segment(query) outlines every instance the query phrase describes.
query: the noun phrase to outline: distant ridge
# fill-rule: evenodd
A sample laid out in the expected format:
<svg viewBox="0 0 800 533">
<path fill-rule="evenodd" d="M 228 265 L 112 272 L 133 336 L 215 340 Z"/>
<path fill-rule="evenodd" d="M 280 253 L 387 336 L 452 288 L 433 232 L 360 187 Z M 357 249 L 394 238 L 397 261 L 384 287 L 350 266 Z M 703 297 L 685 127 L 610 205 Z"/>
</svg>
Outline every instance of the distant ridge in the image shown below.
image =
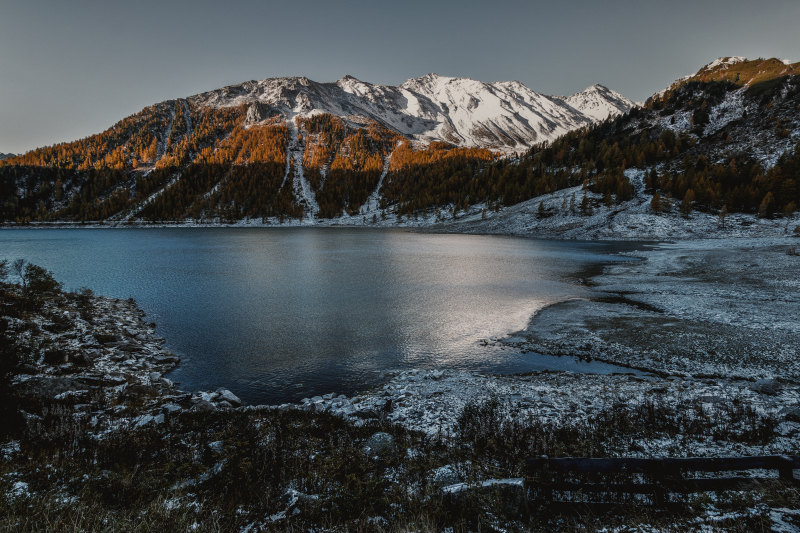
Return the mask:
<svg viewBox="0 0 800 533">
<path fill-rule="evenodd" d="M 425 144 L 435 141 L 447 142 L 457 146 L 487 148 L 502 151 L 522 151 L 542 141 L 550 141 L 571 130 L 596 123 L 627 112 L 635 105 L 623 96 L 600 85 L 595 85 L 568 97 L 549 96 L 533 91 L 518 81 L 486 83 L 468 78 L 451 77 L 431 73 L 410 79 L 398 86 L 372 84 L 347 75 L 333 83 L 319 83 L 304 77 L 273 78 L 247 82 L 192 96 L 187 99 L 195 105 L 219 108 L 246 105 L 252 107 L 247 117 L 251 124 L 279 116 L 286 118 L 326 113 L 341 117 L 358 117 L 373 120 L 390 130 Z"/>
</svg>

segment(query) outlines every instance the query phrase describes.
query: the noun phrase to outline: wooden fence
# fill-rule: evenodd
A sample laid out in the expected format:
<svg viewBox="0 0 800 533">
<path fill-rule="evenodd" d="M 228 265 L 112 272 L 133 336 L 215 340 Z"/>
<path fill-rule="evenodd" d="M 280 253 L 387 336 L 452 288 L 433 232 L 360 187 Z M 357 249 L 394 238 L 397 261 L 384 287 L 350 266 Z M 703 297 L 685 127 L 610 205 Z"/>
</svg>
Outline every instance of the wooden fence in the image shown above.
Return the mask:
<svg viewBox="0 0 800 533">
<path fill-rule="evenodd" d="M 755 489 L 777 481 L 800 485 L 800 481 L 794 477 L 793 470 L 800 469 L 800 456 L 776 456 L 688 458 L 558 458 L 541 457 L 528 459 L 525 480 L 525 493 L 527 498 L 544 502 L 618 502 L 622 501 L 641 502 L 645 494 L 656 506 L 668 503 L 672 494 L 685 494 L 694 492 Z M 730 476 L 720 477 L 719 473 L 745 472 L 752 470 L 777 470 L 778 477 Z M 686 477 L 686 473 L 692 473 L 695 477 Z"/>
</svg>

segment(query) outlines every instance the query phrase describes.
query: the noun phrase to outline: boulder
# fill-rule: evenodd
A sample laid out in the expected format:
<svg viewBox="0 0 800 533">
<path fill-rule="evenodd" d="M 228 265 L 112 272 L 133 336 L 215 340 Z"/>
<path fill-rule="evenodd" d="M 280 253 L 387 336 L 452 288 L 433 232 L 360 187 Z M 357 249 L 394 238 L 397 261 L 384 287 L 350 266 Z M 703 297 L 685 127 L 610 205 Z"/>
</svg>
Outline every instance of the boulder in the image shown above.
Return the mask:
<svg viewBox="0 0 800 533">
<path fill-rule="evenodd" d="M 199 400 L 192 408 L 193 411 L 204 413 L 209 413 L 215 411 L 216 407 L 210 402 L 206 400 Z"/>
<path fill-rule="evenodd" d="M 790 407 L 786 408 L 781 411 L 787 421 L 796 422 L 800 422 L 800 406 Z"/>
<path fill-rule="evenodd" d="M 52 364 L 57 365 L 67 363 L 69 359 L 69 352 L 61 349 L 54 349 L 44 352 L 44 362 L 48 364 Z"/>
<path fill-rule="evenodd" d="M 773 379 L 760 379 L 755 382 L 750 388 L 755 392 L 762 394 L 769 395 L 776 395 L 781 392 L 782 388 L 780 383 L 777 379 L 771 378 Z"/>
<path fill-rule="evenodd" d="M 437 487 L 442 487 L 450 485 L 454 485 L 463 481 L 452 465 L 446 465 L 433 470 L 432 470 L 428 477 L 430 483 Z"/>
<path fill-rule="evenodd" d="M 165 413 L 171 414 L 174 413 L 179 412 L 183 409 L 182 408 L 181 406 L 175 403 L 170 402 L 163 405 L 161 407 Z"/>
<path fill-rule="evenodd" d="M 154 417 L 150 414 L 146 414 L 139 417 L 137 423 L 136 421 L 135 427 L 138 428 L 143 427 L 153 422 L 154 421 Z"/>
<path fill-rule="evenodd" d="M 217 390 L 219 399 L 227 402 L 233 406 L 238 406 L 242 404 L 242 402 L 237 396 L 227 389 L 223 388 Z"/>
<path fill-rule="evenodd" d="M 365 444 L 365 452 L 371 456 L 385 456 L 393 452 L 395 448 L 394 438 L 390 434 L 383 432 L 377 432 L 368 439 Z"/>
<path fill-rule="evenodd" d="M 107 345 L 119 342 L 122 339 L 116 335 L 112 334 L 99 333 L 95 333 L 95 339 L 101 344 Z"/>
<path fill-rule="evenodd" d="M 131 353 L 137 352 L 141 351 L 141 346 L 134 343 L 124 343 L 117 346 L 118 349 L 124 352 Z"/>
</svg>

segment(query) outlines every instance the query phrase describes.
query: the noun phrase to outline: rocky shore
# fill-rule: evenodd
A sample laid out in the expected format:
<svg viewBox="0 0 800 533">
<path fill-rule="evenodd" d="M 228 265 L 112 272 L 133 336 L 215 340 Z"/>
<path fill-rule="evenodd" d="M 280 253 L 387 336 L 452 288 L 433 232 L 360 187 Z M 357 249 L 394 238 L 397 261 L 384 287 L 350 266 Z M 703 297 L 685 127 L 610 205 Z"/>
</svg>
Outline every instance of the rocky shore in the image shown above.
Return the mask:
<svg viewBox="0 0 800 533">
<path fill-rule="evenodd" d="M 163 375 L 178 366 L 179 358 L 164 347 L 165 340 L 155 333 L 155 324 L 146 320 L 146 314 L 132 301 L 93 296 L 82 306 L 68 297 L 48 302 L 39 313 L 24 320 L 12 317 L 0 317 L 6 324 L 6 333 L 32 348 L 13 384 L 17 394 L 27 402 L 38 404 L 45 402 L 61 405 L 92 420 L 92 425 L 100 430 L 113 425 L 132 424 L 138 427 L 148 424 L 161 424 L 171 415 L 184 410 L 205 412 L 241 406 L 241 402 L 230 390 L 188 393 L 180 390 Z"/>
<path fill-rule="evenodd" d="M 3 284 L 0 332 L 20 357 L 10 381 L 10 396 L 23 418 L 20 430 L 5 432 L 0 445 L 0 528 L 36 531 L 48 524 L 62 530 L 131 529 L 278 531 L 313 530 L 326 523 L 331 531 L 441 530 L 454 527 L 465 530 L 600 529 L 628 531 L 641 526 L 656 530 L 712 524 L 714 528 L 763 527 L 789 531 L 800 523 L 800 500 L 793 489 L 774 488 L 690 502 L 678 517 L 653 514 L 646 509 L 602 516 L 562 515 L 542 508 L 534 515 L 522 513 L 519 499 L 526 456 L 652 456 L 800 454 L 800 385 L 794 380 L 774 375 L 735 376 L 656 373 L 598 375 L 555 372 L 502 376 L 443 370 L 415 370 L 395 373 L 375 388 L 350 397 L 331 393 L 280 406 L 246 406 L 229 390 L 186 392 L 164 376 L 179 363 L 134 301 L 53 290 L 36 309 L 26 308 L 24 292 L 18 285 Z M 521 342 L 531 346 L 536 339 L 523 336 Z"/>
</svg>

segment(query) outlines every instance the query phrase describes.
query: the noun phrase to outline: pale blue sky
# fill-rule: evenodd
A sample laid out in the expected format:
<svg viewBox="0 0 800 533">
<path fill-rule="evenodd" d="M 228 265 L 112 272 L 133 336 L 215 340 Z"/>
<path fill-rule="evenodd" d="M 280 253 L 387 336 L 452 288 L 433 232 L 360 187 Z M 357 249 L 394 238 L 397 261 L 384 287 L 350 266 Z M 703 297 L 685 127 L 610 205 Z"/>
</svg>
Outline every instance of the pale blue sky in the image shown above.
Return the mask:
<svg viewBox="0 0 800 533">
<path fill-rule="evenodd" d="M 302 74 L 318 81 L 333 81 L 348 73 L 368 82 L 394 84 L 430 72 L 490 81 L 517 79 L 535 90 L 551 94 L 570 94 L 598 82 L 639 101 L 722 54 L 800 59 L 800 1 L 666 1 L 589 1 L 553 2 L 495 0 L 491 2 L 453 1 L 321 1 L 274 2 L 249 0 L 203 1 L 0 0 L 0 152 L 21 152 L 34 147 L 88 136 L 155 102 L 197 93 L 244 80 Z"/>
</svg>

